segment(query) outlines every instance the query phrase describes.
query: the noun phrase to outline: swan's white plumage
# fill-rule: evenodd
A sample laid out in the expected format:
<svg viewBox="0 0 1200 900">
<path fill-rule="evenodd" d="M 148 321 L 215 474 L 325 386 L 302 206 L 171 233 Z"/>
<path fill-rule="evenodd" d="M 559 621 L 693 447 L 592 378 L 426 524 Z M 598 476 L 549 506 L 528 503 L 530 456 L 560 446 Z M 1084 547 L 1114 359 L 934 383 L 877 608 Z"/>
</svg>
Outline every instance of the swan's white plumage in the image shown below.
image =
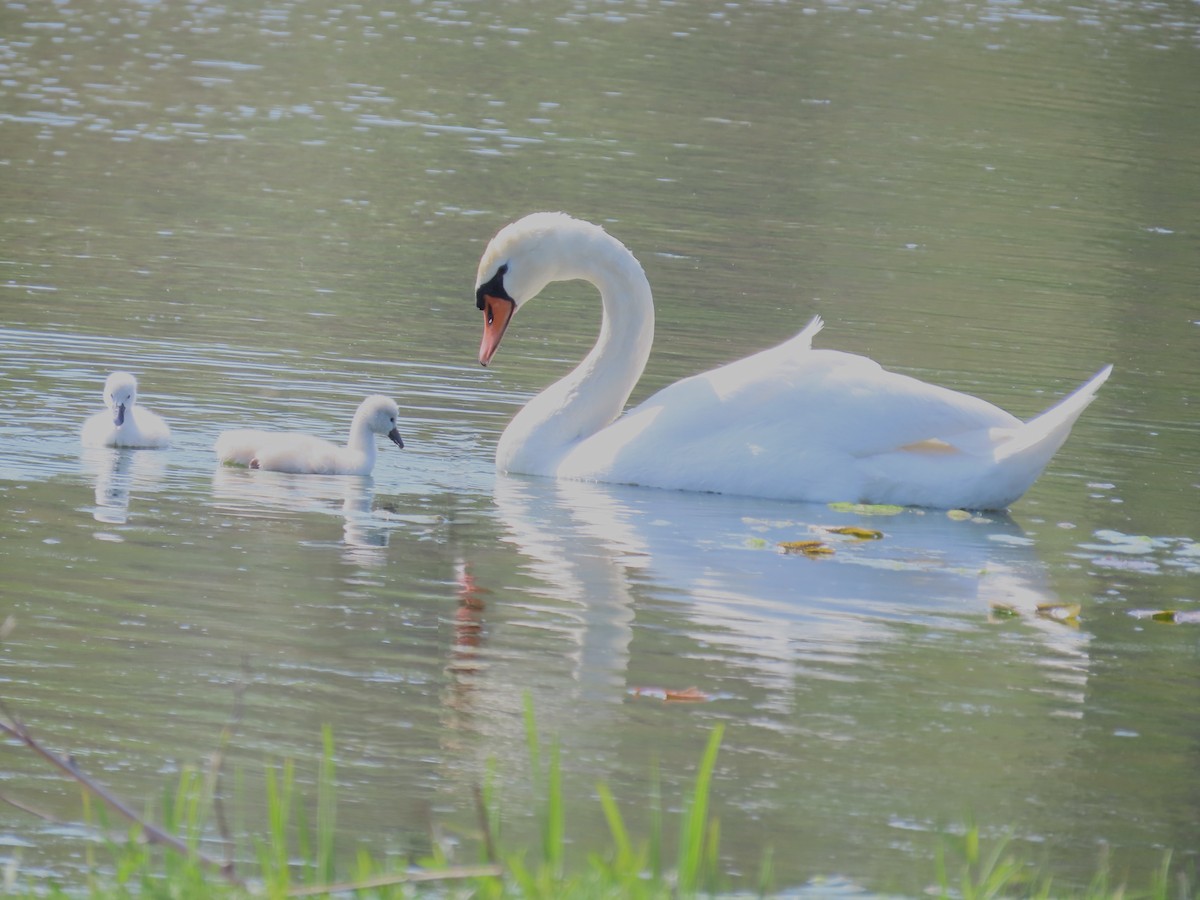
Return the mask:
<svg viewBox="0 0 1200 900">
<path fill-rule="evenodd" d="M 624 246 L 598 226 L 556 213 L 537 213 L 506 226 L 493 238 L 482 257 L 477 279 L 479 302 L 487 307 L 481 362 L 488 363 L 511 316 L 552 280 L 585 279 L 600 289 L 604 309 L 600 338 L 577 369 L 530 401 L 514 418 L 499 439 L 496 458 L 500 470 L 527 474 L 821 502 L 840 500 L 949 508 L 1003 509 L 1019 498 L 1040 474 L 1111 371 L 1108 366 L 1068 398 L 1028 423 L 981 399 L 886 370 L 869 358 L 810 346 L 823 324 L 817 317 L 790 341 L 669 386 L 622 416 L 620 411 L 645 367 L 654 331 L 650 288 L 639 264 Z"/>
<path fill-rule="evenodd" d="M 159 449 L 168 447 L 170 442 L 170 428 L 163 418 L 150 410 L 136 405 L 137 383 L 136 377 L 127 372 L 113 372 L 106 380 L 102 396 L 108 410 L 89 416 L 81 429 L 81 441 L 85 446 Z"/>
<path fill-rule="evenodd" d="M 240 429 L 221 432 L 213 446 L 220 463 L 295 474 L 350 475 L 369 475 L 373 469 L 376 459 L 375 434 L 384 435 L 402 448 L 403 443 L 397 428 L 398 408 L 395 402 L 386 396 L 372 395 L 362 401 L 351 423 L 347 445 L 341 446 L 306 433 Z"/>
</svg>

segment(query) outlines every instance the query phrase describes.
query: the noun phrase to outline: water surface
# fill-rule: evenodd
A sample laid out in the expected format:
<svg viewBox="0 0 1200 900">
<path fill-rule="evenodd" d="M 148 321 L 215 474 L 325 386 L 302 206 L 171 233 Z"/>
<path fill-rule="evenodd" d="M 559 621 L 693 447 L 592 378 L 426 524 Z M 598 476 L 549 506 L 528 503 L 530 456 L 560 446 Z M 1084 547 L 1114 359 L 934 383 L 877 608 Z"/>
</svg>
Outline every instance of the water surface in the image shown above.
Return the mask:
<svg viewBox="0 0 1200 900">
<path fill-rule="evenodd" d="M 929 881 L 937 831 L 972 819 L 1069 883 L 1087 883 L 1105 846 L 1135 879 L 1157 865 L 1162 847 L 1192 865 L 1200 824 L 1194 710 L 1200 695 L 1197 626 L 1156 621 L 1147 612 L 1198 609 L 1200 276 L 1195 263 L 1200 182 L 1200 18 L 1191 4 L 637 4 L 137 4 L 9 4 L 0 11 L 0 511 L 0 598 L 17 627 L 0 648 L 4 700 L 40 735 L 130 798 L 153 797 L 181 766 L 201 762 L 249 682 L 229 765 L 246 773 L 245 831 L 255 832 L 263 760 L 295 757 L 311 778 L 324 723 L 336 733 L 343 846 L 399 856 L 428 849 L 434 825 L 470 844 L 473 787 L 497 759 L 511 836 L 533 832 L 520 708 L 530 693 L 544 734 L 562 738 L 570 831 L 582 849 L 604 840 L 593 784 L 607 781 L 637 829 L 655 762 L 670 806 L 679 805 L 712 725 L 727 725 L 714 790 L 728 869 L 752 876 L 769 844 L 781 887 L 839 874 L 869 889 L 917 892 Z M 762 348 L 821 313 L 820 345 L 870 354 L 887 365 L 1033 415 L 1109 361 L 1116 371 L 1042 479 L 1007 515 L 961 519 L 914 511 L 883 518 L 809 505 L 495 477 L 490 458 L 503 423 L 533 392 L 567 370 L 594 340 L 599 309 L 586 287 L 563 284 L 521 316 L 489 371 L 474 364 L 480 326 L 471 291 L 479 252 L 500 225 L 534 209 L 562 209 L 603 223 L 641 258 L 657 295 L 658 344 L 635 400 L 673 379 Z M 373 479 L 308 479 L 216 469 L 209 447 L 219 430 L 258 422 L 338 436 L 363 396 L 378 391 L 401 402 L 406 450 L 383 449 Z M 77 431 L 114 368 L 137 372 L 144 402 L 173 422 L 171 451 L 83 451 Z M 79 831 L 0 810 L 0 842 L 26 872 L 71 872 L 84 858 Z M 77 794 L 15 746 L 6 746 L 3 793 L 77 821 Z M 881 541 L 838 541 L 828 560 L 780 554 L 775 545 L 848 523 L 882 530 Z M 1075 625 L 1036 613 L 1043 604 L 1079 604 Z M 710 702 L 663 703 L 660 692 L 695 686 Z"/>
</svg>

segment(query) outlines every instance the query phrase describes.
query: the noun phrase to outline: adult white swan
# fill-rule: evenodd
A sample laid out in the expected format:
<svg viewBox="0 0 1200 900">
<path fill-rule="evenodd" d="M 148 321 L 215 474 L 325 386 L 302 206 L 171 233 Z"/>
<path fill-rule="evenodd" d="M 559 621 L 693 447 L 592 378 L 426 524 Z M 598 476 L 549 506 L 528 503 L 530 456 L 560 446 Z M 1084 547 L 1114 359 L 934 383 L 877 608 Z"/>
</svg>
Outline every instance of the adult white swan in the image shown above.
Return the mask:
<svg viewBox="0 0 1200 900">
<path fill-rule="evenodd" d="M 82 426 L 81 439 L 83 445 L 91 447 L 151 448 L 159 449 L 168 447 L 170 442 L 170 428 L 162 417 L 144 407 L 136 406 L 137 381 L 134 375 L 121 371 L 112 373 L 107 377 L 102 395 L 108 410 L 90 416 Z"/>
<path fill-rule="evenodd" d="M 1110 365 L 1057 405 L 1026 423 L 980 399 L 885 370 L 870 358 L 810 347 L 822 324 L 818 316 L 786 343 L 667 387 L 622 416 L 622 410 L 646 364 L 652 343 L 654 318 L 651 290 L 641 266 L 625 246 L 598 226 L 558 213 L 535 213 L 504 227 L 489 243 L 478 267 L 476 301 L 485 318 L 479 360 L 488 366 L 514 314 L 552 281 L 582 279 L 599 288 L 604 311 L 597 343 L 575 370 L 528 402 L 503 431 L 496 452 L 497 468 L 507 472 L 810 501 L 854 501 L 949 508 L 998 509 L 1010 505 L 1028 489 L 1067 437 L 1074 422 L 1110 374 Z"/>
<path fill-rule="evenodd" d="M 400 448 L 405 447 L 397 427 L 398 405 L 387 396 L 373 395 L 362 400 L 350 425 L 348 443 L 344 447 L 305 433 L 240 429 L 221 432 L 213 446 L 220 463 L 295 474 L 350 475 L 370 475 L 376 460 L 375 434 L 386 436 Z"/>
</svg>

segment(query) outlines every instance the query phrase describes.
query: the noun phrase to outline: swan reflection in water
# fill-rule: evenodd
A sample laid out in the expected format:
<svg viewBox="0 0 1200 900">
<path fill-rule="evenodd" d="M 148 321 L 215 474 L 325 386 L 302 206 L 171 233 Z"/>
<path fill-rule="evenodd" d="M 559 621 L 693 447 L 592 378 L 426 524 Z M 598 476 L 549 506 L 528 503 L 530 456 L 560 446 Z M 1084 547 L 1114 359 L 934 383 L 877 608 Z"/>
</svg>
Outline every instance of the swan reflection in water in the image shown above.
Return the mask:
<svg viewBox="0 0 1200 900">
<path fill-rule="evenodd" d="M 232 467 L 217 467 L 213 479 L 213 498 L 218 507 L 245 517 L 278 518 L 279 513 L 337 513 L 342 519 L 342 538 L 343 556 L 346 561 L 358 565 L 372 567 L 384 565 L 391 530 L 386 517 L 374 510 L 374 482 L 370 476 L 296 476 L 264 471 L 253 471 Z"/>
<path fill-rule="evenodd" d="M 504 647 L 503 631 L 512 624 L 548 631 L 569 662 L 572 700 L 618 702 L 639 685 L 630 682 L 631 670 L 643 678 L 665 670 L 686 678 L 713 676 L 700 690 L 735 690 L 758 697 L 758 709 L 794 709 L 799 685 L 809 678 L 894 679 L 887 666 L 908 667 L 915 678 L 953 679 L 955 666 L 970 666 L 976 675 L 989 666 L 996 685 L 1010 684 L 1021 661 L 1034 663 L 1015 677 L 1054 699 L 1054 715 L 1078 716 L 1087 675 L 1089 634 L 1038 609 L 1058 603 L 1030 541 L 1010 517 L 994 514 L 961 520 L 942 512 L 910 509 L 886 517 L 839 511 L 827 506 L 513 476 L 498 476 L 493 496 L 505 538 L 520 554 L 522 604 L 498 610 L 504 601 L 482 559 L 471 575 L 494 590 L 490 626 L 489 692 L 520 689 L 530 676 L 506 661 L 520 658 L 519 649 Z M 779 542 L 820 539 L 835 551 L 822 559 L 780 553 Z M 922 671 L 922 651 L 903 650 L 917 630 L 936 635 L 927 673 Z M 881 540 L 854 540 L 825 530 L 846 524 L 880 531 Z M 708 663 L 660 667 L 653 654 L 681 653 Z M 634 659 L 634 641 L 648 658 Z M 529 643 L 510 630 L 511 641 Z"/>
<path fill-rule="evenodd" d="M 128 520 L 131 495 L 134 491 L 153 492 L 159 488 L 166 470 L 166 462 L 163 453 L 147 450 L 94 447 L 83 447 L 80 458 L 82 471 L 93 480 L 95 505 L 91 511 L 96 522 L 111 524 L 126 524 Z"/>
</svg>

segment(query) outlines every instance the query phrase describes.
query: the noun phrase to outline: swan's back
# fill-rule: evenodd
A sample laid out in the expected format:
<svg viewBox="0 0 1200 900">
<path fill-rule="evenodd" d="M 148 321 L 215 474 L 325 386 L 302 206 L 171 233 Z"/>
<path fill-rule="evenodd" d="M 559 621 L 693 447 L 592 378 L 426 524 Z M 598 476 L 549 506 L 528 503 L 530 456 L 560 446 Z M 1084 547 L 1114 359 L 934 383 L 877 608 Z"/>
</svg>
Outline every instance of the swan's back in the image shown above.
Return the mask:
<svg viewBox="0 0 1200 900">
<path fill-rule="evenodd" d="M 801 334 L 785 344 L 668 386 L 609 426 L 576 445 L 552 474 L 566 477 L 819 502 L 840 500 L 938 507 L 1002 508 L 1014 502 L 1030 486 L 1069 433 L 1070 427 L 1108 374 L 1103 373 L 1061 405 L 1065 412 L 1047 423 L 1053 410 L 1027 424 L 985 400 L 884 369 L 868 358 L 832 350 L 810 349 Z M 1006 454 L 1006 446 L 1024 450 Z"/>
<path fill-rule="evenodd" d="M 307 434 L 292 432 L 269 432 L 258 430 L 243 429 L 223 432 L 214 445 L 214 451 L 222 464 L 247 467 L 293 474 L 348 475 L 369 474 L 374 461 L 362 452 Z"/>
</svg>

